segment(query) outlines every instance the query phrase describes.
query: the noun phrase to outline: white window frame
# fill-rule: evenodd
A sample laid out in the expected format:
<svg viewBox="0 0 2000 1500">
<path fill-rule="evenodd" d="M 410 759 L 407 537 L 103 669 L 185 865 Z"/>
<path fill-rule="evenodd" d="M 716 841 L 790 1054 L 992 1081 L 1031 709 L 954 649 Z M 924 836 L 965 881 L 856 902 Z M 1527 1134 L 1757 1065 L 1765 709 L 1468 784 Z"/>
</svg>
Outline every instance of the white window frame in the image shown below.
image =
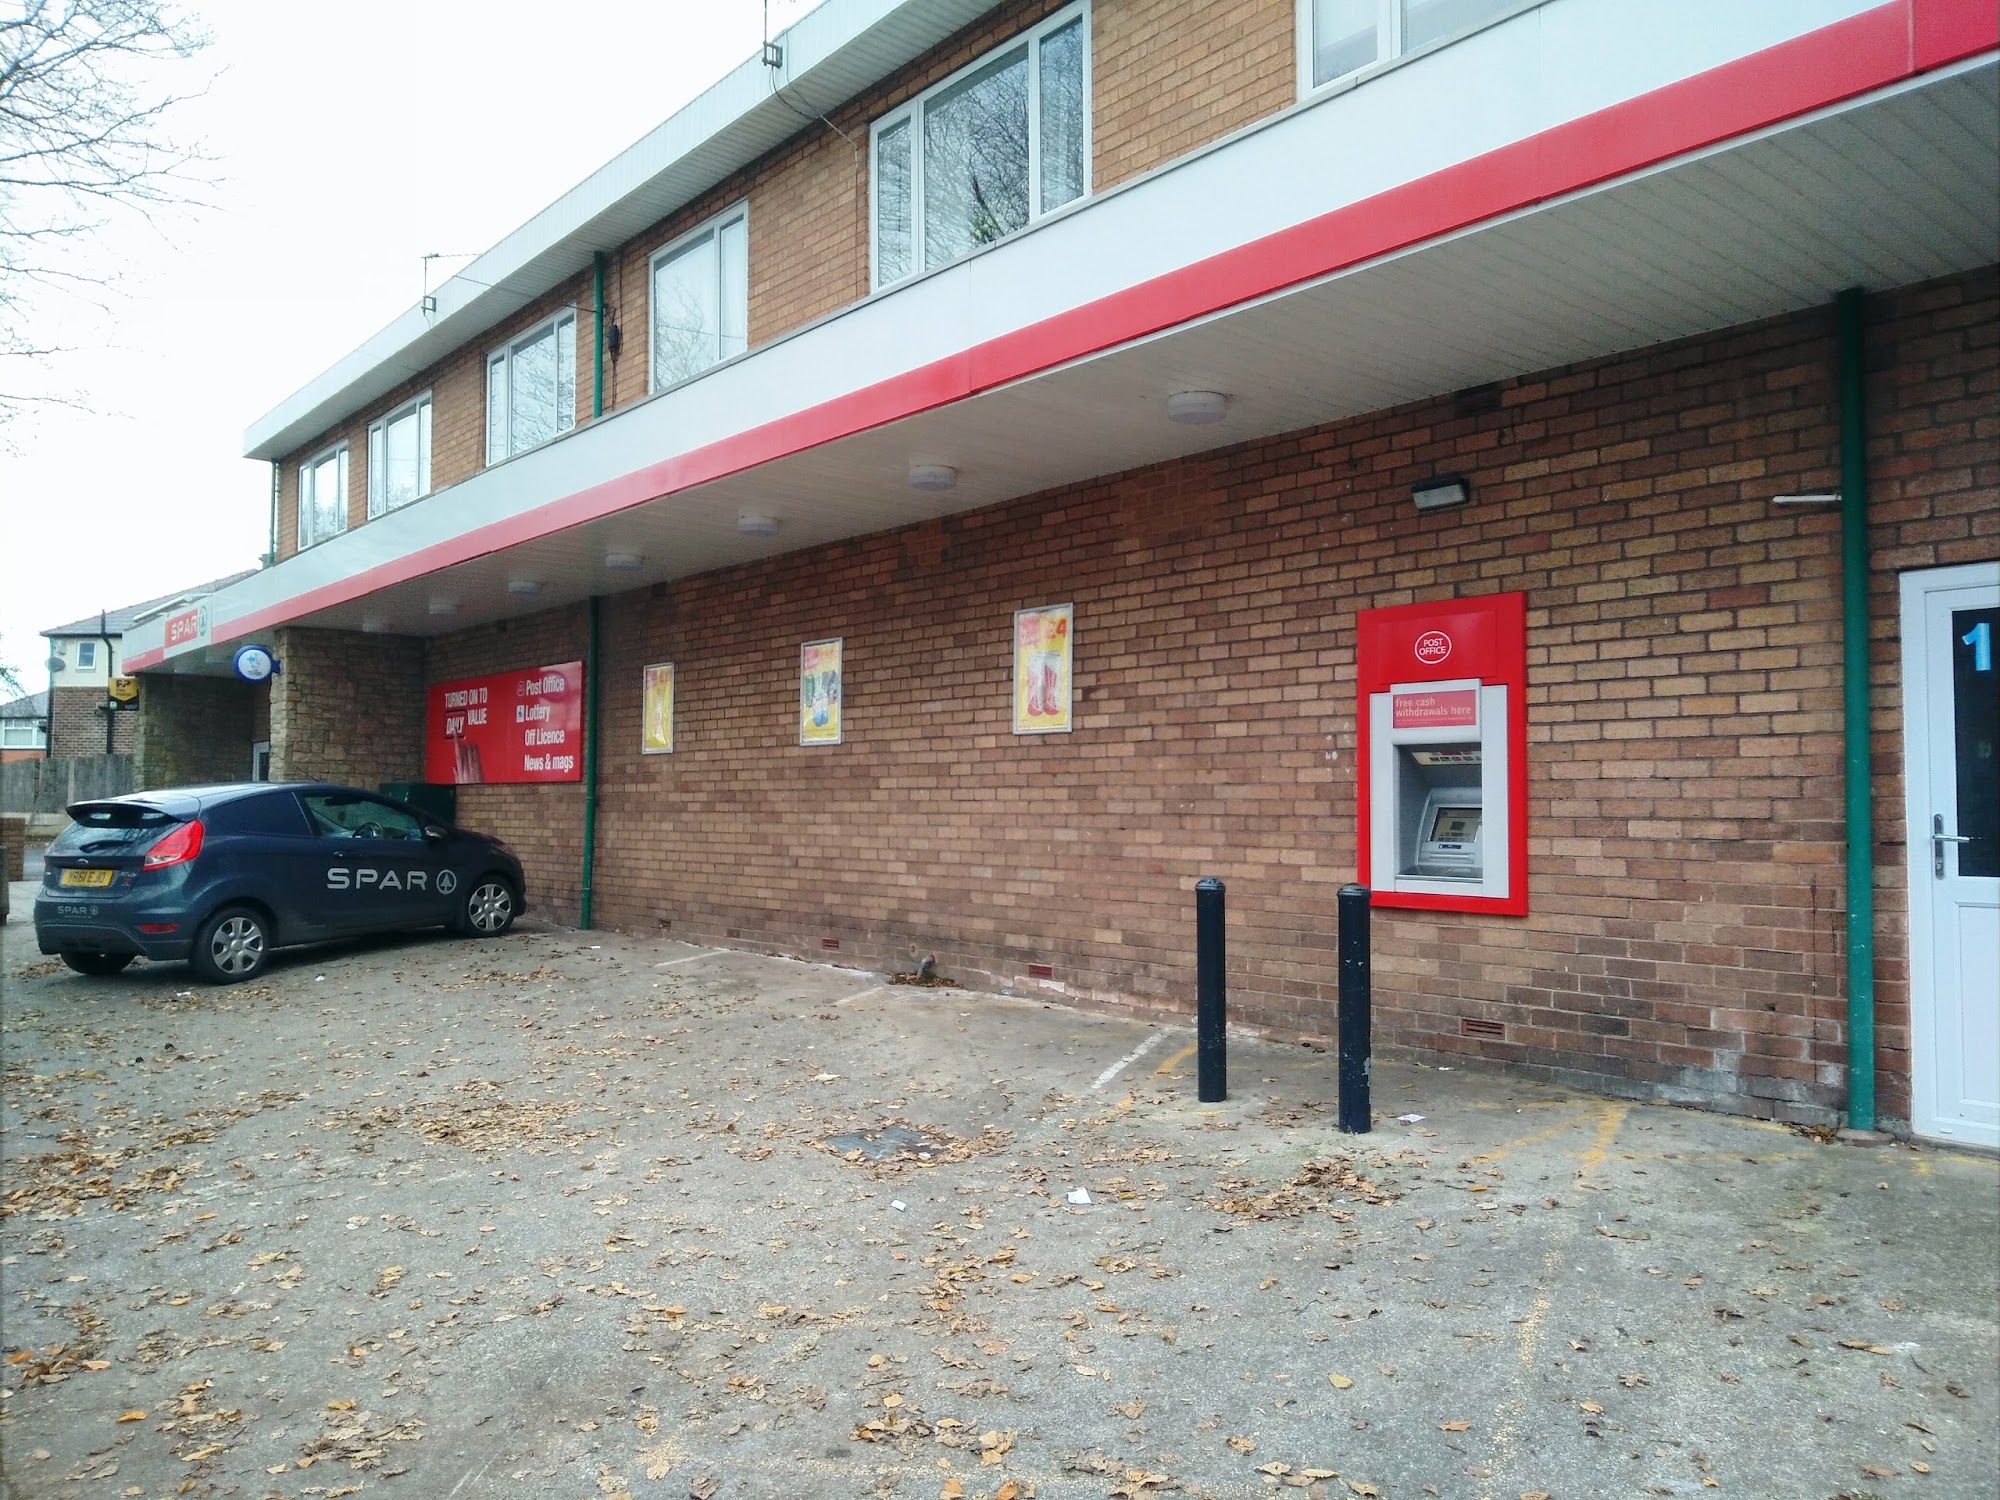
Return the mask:
<svg viewBox="0 0 2000 1500">
<path fill-rule="evenodd" d="M 739 222 L 743 225 L 746 262 L 743 317 L 747 353 L 749 315 L 748 300 L 748 199 L 737 203 L 656 250 L 649 256 L 646 286 L 648 393 L 670 388 L 657 385 L 654 343 L 657 337 L 656 309 L 653 303 L 659 265 L 704 238 L 714 236 L 717 242 L 718 313 L 721 307 L 722 271 L 720 255 L 720 234 L 724 228 Z M 735 356 L 726 354 L 704 369 L 703 373 Z"/>
<path fill-rule="evenodd" d="M 1379 44 L 1376 60 L 1317 85 L 1314 80 L 1313 0 L 1295 0 L 1296 96 L 1302 101 L 1339 92 L 1387 70 L 1436 51 L 1545 4 L 1548 0 L 1517 0 L 1496 10 L 1491 16 L 1426 43 L 1414 50 L 1405 50 L 1403 35 L 1403 0 L 1378 0 L 1377 34 L 1387 45 Z"/>
<path fill-rule="evenodd" d="M 1088 0 L 1081 0 L 1006 39 L 872 123 L 870 131 L 868 229 L 871 290 L 883 290 L 878 263 L 878 155 L 881 133 L 899 123 L 908 123 L 911 160 L 911 270 L 890 285 L 905 285 L 927 274 L 923 238 L 923 192 L 924 188 L 922 110 L 928 100 L 950 89 L 1004 53 L 1029 43 L 1029 93 L 1028 106 L 1030 215 L 1020 234 L 1059 209 L 1087 203 L 1093 192 L 1094 106 L 1092 8 Z M 1077 197 L 1047 210 L 1041 207 L 1041 128 L 1039 51 L 1042 38 L 1082 17 L 1081 35 L 1083 120 L 1082 189 Z M 976 250 L 934 270 L 942 270 L 976 254 Z"/>
<path fill-rule="evenodd" d="M 576 381 L 575 389 L 580 392 L 581 382 L 575 370 L 576 356 L 575 345 L 578 323 L 577 307 L 571 305 L 519 332 L 488 352 L 485 362 L 486 384 L 482 415 L 487 466 L 491 466 L 517 455 L 513 450 L 496 453 L 493 443 L 492 405 L 494 373 L 496 366 L 506 371 L 508 428 L 511 432 L 513 388 L 511 366 L 515 351 L 546 333 L 553 333 L 560 340 L 562 327 L 566 322 L 571 328 L 573 377 Z M 568 410 L 558 410 L 556 430 L 550 441 L 574 430 L 577 425 L 573 399 Z M 524 453 L 535 449 L 524 448 L 518 451 Z"/>
<path fill-rule="evenodd" d="M 382 453 L 387 428 L 406 417 L 414 415 L 418 422 L 418 450 L 419 484 L 417 492 L 407 504 L 428 496 L 432 489 L 432 437 L 434 417 L 431 391 L 426 391 L 373 421 L 368 430 L 368 477 L 367 516 L 371 521 L 398 507 L 389 505 L 385 492 Z"/>
<path fill-rule="evenodd" d="M 76 666 L 78 670 L 96 670 L 99 664 L 96 659 L 97 641 L 84 640 L 77 643 Z"/>
<path fill-rule="evenodd" d="M 343 441 L 319 452 L 300 464 L 297 477 L 295 505 L 297 550 L 301 551 L 343 533 L 348 529 L 349 445 Z M 310 520 L 315 508 L 308 505 L 306 496 L 309 477 L 317 468 L 330 459 L 338 459 L 336 483 L 341 497 L 337 512 L 338 524 L 323 537 L 312 530 Z"/>
<path fill-rule="evenodd" d="M 46 746 L 45 730 L 42 721 L 37 718 L 22 719 L 8 719 L 0 723 L 0 748 L 13 749 L 40 749 Z"/>
</svg>

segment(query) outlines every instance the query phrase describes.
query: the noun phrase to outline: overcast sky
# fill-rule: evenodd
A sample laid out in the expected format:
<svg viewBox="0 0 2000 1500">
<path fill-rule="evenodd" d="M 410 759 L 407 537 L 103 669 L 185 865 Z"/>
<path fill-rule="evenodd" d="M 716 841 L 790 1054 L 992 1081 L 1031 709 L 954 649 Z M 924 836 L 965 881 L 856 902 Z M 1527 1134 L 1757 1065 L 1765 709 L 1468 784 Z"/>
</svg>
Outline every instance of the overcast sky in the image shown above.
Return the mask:
<svg viewBox="0 0 2000 1500">
<path fill-rule="evenodd" d="M 113 222 L 83 255 L 110 283 L 107 317 L 73 303 L 45 306 L 52 325 L 36 335 L 76 349 L 40 372 L 42 388 L 78 394 L 88 409 L 39 408 L 0 429 L 0 654 L 31 690 L 47 685 L 42 629 L 254 565 L 268 543 L 270 466 L 239 456 L 246 426 L 419 299 L 426 252 L 481 252 L 756 51 L 763 37 L 764 0 L 596 0 L 568 11 L 512 0 L 361 0 L 311 7 L 260 0 L 207 0 L 196 8 L 215 43 L 188 67 L 187 88 L 213 80 L 171 123 L 215 158 L 207 212 Z M 773 31 L 805 15 L 819 0 L 770 0 Z M 465 261 L 438 261 L 434 282 Z"/>
</svg>

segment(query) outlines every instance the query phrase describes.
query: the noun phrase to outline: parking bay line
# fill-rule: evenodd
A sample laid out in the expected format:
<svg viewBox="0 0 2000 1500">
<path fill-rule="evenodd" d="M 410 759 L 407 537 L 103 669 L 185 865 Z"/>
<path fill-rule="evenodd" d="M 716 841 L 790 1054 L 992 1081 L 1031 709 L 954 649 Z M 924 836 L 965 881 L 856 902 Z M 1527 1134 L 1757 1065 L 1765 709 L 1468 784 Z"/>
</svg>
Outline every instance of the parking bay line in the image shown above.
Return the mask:
<svg viewBox="0 0 2000 1500">
<path fill-rule="evenodd" d="M 652 966 L 657 969 L 677 966 L 717 956 L 729 950 L 719 949 L 713 949 L 671 960 L 659 962 Z"/>
<path fill-rule="evenodd" d="M 1100 1090 L 1119 1075 L 1127 1066 L 1136 1061 L 1159 1043 L 1165 1033 L 1160 1031 L 1154 1031 L 1147 1036 L 1134 1050 L 1105 1070 L 1090 1086 L 1092 1091 Z"/>
</svg>

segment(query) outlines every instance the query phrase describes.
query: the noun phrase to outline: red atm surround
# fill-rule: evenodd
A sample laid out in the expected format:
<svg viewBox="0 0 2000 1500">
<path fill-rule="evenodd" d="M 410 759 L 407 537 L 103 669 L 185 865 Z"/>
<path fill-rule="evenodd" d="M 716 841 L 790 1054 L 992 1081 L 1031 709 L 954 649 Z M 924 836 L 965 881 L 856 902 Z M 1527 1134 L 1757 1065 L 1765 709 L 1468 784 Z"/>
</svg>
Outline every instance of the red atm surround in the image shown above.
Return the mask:
<svg viewBox="0 0 2000 1500">
<path fill-rule="evenodd" d="M 1519 916 L 1528 915 L 1526 732 L 1526 594 L 1517 592 L 1364 610 L 1357 615 L 1358 879 L 1374 887 L 1370 904 L 1381 907 Z M 1376 810 L 1373 804 L 1373 699 L 1397 685 L 1466 680 L 1507 689 L 1504 732 L 1508 751 L 1505 796 L 1508 811 L 1507 892 L 1502 896 L 1383 890 L 1372 879 Z"/>
</svg>

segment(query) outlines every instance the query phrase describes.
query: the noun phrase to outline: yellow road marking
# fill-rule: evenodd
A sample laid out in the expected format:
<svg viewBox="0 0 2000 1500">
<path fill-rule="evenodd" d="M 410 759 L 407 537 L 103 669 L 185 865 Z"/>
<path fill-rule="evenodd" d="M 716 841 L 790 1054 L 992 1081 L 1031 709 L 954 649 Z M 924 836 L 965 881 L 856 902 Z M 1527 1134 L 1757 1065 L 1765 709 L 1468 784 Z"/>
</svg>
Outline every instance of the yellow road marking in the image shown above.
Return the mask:
<svg viewBox="0 0 2000 1500">
<path fill-rule="evenodd" d="M 1173 1072 L 1198 1050 L 1198 1044 L 1191 1043 L 1159 1065 L 1155 1071 L 1155 1076 L 1163 1076 Z"/>
<path fill-rule="evenodd" d="M 1561 1266 L 1569 1251 L 1568 1220 L 1553 1235 L 1543 1258 L 1536 1296 L 1529 1313 L 1517 1326 L 1517 1361 L 1521 1380 L 1529 1375 L 1537 1357 L 1544 1319 L 1553 1302 L 1552 1287 L 1559 1281 Z M 1583 1184 L 1593 1169 L 1603 1164 L 1631 1106 L 1614 1102 L 1595 1109 L 1596 1131 L 1589 1147 L 1579 1155 L 1578 1183 Z M 1499 1473 L 1511 1461 L 1523 1405 L 1520 1394 L 1496 1408 L 1491 1469 Z M 1482 1492 L 1482 1500 L 1493 1500 L 1494 1492 L 1489 1485 Z"/>
<path fill-rule="evenodd" d="M 1595 1111 L 1577 1107 L 1577 1112 L 1569 1118 L 1539 1130 L 1518 1137 L 1472 1159 L 1488 1162 L 1501 1160 L 1518 1148 L 1544 1141 L 1586 1122 Z"/>
</svg>

